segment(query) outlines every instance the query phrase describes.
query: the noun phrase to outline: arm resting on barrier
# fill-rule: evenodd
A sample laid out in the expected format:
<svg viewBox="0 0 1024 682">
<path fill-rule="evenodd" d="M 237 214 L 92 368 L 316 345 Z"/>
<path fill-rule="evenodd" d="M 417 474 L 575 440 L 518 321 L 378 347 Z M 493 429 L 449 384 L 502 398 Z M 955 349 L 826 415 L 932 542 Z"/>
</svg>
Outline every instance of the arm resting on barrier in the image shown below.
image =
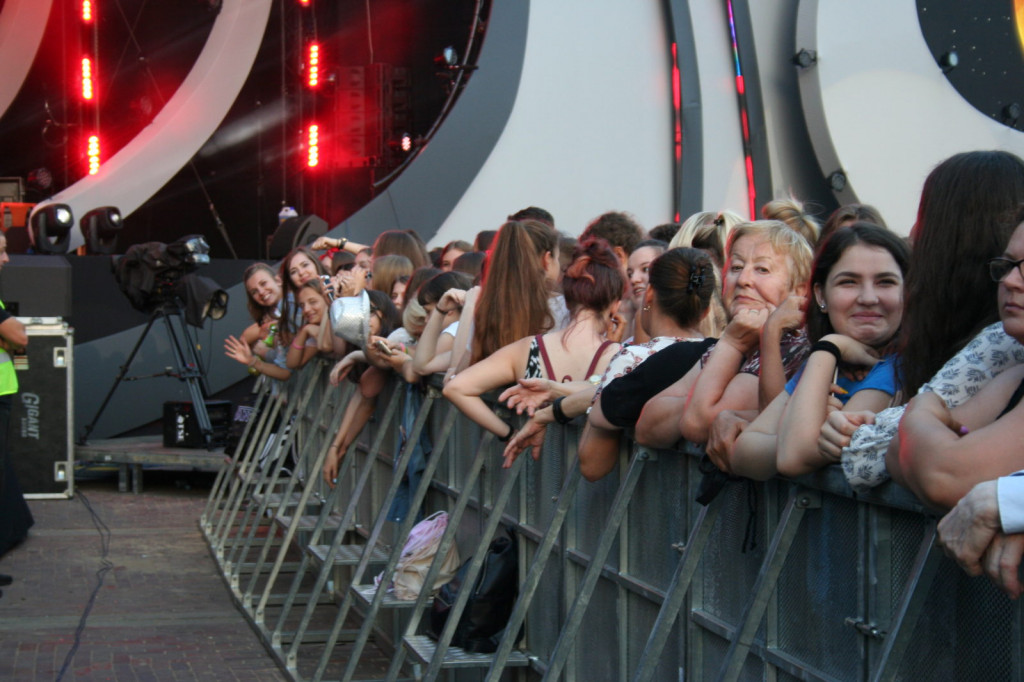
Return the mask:
<svg viewBox="0 0 1024 682">
<path fill-rule="evenodd" d="M 593 482 L 602 478 L 613 470 L 618 460 L 622 430 L 609 424 L 601 412 L 600 401 L 596 401 L 593 405 L 587 423 L 581 435 L 578 447 L 580 472 L 587 480 Z M 598 423 L 607 425 L 612 428 L 597 426 Z"/>
<path fill-rule="evenodd" d="M 784 392 L 772 401 L 743 431 L 736 440 L 731 455 L 720 452 L 712 453 L 709 448 L 708 454 L 717 467 L 725 472 L 757 480 L 767 480 L 778 474 L 777 465 L 778 430 L 783 414 L 790 399 L 789 395 Z"/>
<path fill-rule="evenodd" d="M 682 413 L 676 415 L 682 437 L 693 443 L 706 443 L 712 421 L 723 410 L 743 410 L 758 409 L 759 381 L 755 375 L 739 373 L 744 357 L 756 347 L 767 311 L 749 309 L 740 311 L 729 324 L 720 339 L 711 352 L 706 364 L 697 377 Z"/>
<path fill-rule="evenodd" d="M 834 381 L 838 359 L 826 350 L 819 349 L 811 353 L 805 364 L 803 372 L 783 413 L 778 430 L 777 465 L 780 475 L 792 477 L 804 475 L 840 460 L 825 458 L 818 446 L 818 440 L 829 413 L 836 410 L 855 412 L 862 411 L 877 412 L 889 405 L 893 395 L 873 386 L 886 383 L 868 384 L 850 396 L 845 405 L 833 397 Z M 866 345 L 840 334 L 828 334 L 822 340 L 835 344 L 840 350 L 844 361 L 857 368 L 877 366 L 880 373 L 892 380 L 892 371 L 884 369 L 890 365 L 877 364 L 878 359 Z"/>
<path fill-rule="evenodd" d="M 977 483 L 1021 470 L 1024 461 L 1024 401 L 1001 418 L 997 419 L 1024 374 L 1024 368 L 1015 368 L 998 376 L 964 404 L 951 410 L 937 395 L 929 392 L 919 394 L 908 405 L 900 426 L 898 446 L 898 466 L 906 485 L 924 502 L 934 507 L 945 509 L 952 507 Z"/>
<path fill-rule="evenodd" d="M 502 439 L 509 435 L 509 426 L 488 407 L 481 397 L 485 392 L 513 383 L 526 369 L 519 364 L 525 365 L 525 359 L 528 354 L 531 338 L 525 338 L 508 345 L 456 375 L 444 388 L 444 396 L 469 418 Z"/>
<path fill-rule="evenodd" d="M 654 448 L 672 448 L 683 436 L 680 430 L 680 415 L 684 411 L 689 393 L 701 372 L 698 362 L 678 381 L 648 401 L 644 406 L 636 425 L 635 438 L 639 444 Z"/>
</svg>

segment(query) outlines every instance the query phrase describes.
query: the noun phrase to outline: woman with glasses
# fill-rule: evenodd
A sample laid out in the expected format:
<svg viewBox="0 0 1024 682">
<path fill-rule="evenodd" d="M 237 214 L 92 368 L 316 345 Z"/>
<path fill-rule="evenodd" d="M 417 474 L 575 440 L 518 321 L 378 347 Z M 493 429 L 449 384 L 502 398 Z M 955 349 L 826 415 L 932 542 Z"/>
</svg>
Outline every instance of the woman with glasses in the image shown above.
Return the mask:
<svg viewBox="0 0 1024 682">
<path fill-rule="evenodd" d="M 1018 365 L 996 377 L 961 405 L 951 408 L 934 392 L 922 392 L 909 403 L 900 426 L 900 432 L 893 449 L 898 453 L 898 461 L 893 461 L 893 474 L 930 506 L 945 509 L 951 508 L 978 483 L 1010 474 L 1024 468 L 1024 405 L 1020 402 L 1024 393 L 1024 366 Z M 987 272 L 998 287 L 996 298 L 998 311 L 1004 332 L 1019 343 L 1024 341 L 1024 227 L 1024 206 L 1017 216 L 1019 222 L 1002 255 L 988 262 Z"/>
</svg>

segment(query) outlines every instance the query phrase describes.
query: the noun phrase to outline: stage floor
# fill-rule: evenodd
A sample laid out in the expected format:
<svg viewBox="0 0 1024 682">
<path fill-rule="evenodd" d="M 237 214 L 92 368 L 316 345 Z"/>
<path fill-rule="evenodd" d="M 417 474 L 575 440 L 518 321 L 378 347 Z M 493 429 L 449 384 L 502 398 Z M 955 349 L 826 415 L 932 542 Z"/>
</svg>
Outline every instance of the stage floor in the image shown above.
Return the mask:
<svg viewBox="0 0 1024 682">
<path fill-rule="evenodd" d="M 88 463 L 116 464 L 119 468 L 119 490 L 125 492 L 130 489 L 137 494 L 143 491 L 143 472 L 145 466 L 159 466 L 165 469 L 188 471 L 217 472 L 226 462 L 222 446 L 212 450 L 164 447 L 161 435 L 130 438 L 118 438 L 92 441 L 84 445 L 75 445 L 75 463 Z"/>
</svg>

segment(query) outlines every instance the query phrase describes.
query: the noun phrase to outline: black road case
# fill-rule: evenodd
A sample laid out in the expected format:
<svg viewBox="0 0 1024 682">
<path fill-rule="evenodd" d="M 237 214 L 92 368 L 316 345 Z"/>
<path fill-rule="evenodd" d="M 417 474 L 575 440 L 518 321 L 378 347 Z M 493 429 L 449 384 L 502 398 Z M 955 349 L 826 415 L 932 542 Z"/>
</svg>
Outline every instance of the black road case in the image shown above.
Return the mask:
<svg viewBox="0 0 1024 682">
<path fill-rule="evenodd" d="M 14 358 L 20 390 L 13 400 L 10 434 L 10 455 L 20 486 L 26 498 L 70 498 L 74 492 L 73 396 L 73 331 L 62 318 L 19 318 L 25 324 L 29 340 L 24 358 Z"/>
</svg>

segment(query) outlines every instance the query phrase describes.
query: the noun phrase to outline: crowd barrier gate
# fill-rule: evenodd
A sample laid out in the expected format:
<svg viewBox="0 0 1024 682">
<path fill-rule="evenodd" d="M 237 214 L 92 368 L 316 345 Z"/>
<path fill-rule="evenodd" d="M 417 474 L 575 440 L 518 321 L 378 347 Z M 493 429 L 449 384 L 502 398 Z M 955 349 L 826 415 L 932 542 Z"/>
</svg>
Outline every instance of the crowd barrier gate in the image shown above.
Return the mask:
<svg viewBox="0 0 1024 682">
<path fill-rule="evenodd" d="M 551 425 L 539 461 L 523 455 L 508 470 L 500 468 L 502 444 L 464 417 L 441 396 L 438 378 L 431 378 L 413 423 L 400 424 L 407 387 L 396 380 L 379 396 L 374 417 L 346 455 L 333 490 L 319 475 L 353 387 L 330 387 L 324 362 L 317 359 L 274 392 L 267 381 L 255 400 L 262 407 L 247 426 L 242 442 L 216 480 L 199 524 L 235 601 L 288 677 L 295 680 L 399 679 L 632 681 L 673 680 L 1023 680 L 1021 608 L 984 580 L 967 578 L 935 545 L 935 521 L 911 494 L 891 484 L 856 497 L 836 466 L 797 480 L 732 481 L 705 507 L 693 501 L 701 479 L 698 448 L 653 451 L 623 439 L 618 468 L 599 482 L 583 482 L 575 459 L 579 424 Z M 448 510 L 450 523 L 425 584 L 433 584 L 448 547 L 455 545 L 470 563 L 468 584 L 480 570 L 489 541 L 506 527 L 520 540 L 520 595 L 496 653 L 471 655 L 449 644 L 465 601 L 463 591 L 438 642 L 421 633 L 431 601 L 427 593 L 408 603 L 373 585 L 376 572 L 387 586 L 416 515 L 389 522 L 388 512 L 401 494 L 415 511 Z M 418 486 L 402 486 L 420 432 L 428 434 L 433 447 Z M 368 668 L 368 659 L 383 657 L 386 665 Z"/>
</svg>

